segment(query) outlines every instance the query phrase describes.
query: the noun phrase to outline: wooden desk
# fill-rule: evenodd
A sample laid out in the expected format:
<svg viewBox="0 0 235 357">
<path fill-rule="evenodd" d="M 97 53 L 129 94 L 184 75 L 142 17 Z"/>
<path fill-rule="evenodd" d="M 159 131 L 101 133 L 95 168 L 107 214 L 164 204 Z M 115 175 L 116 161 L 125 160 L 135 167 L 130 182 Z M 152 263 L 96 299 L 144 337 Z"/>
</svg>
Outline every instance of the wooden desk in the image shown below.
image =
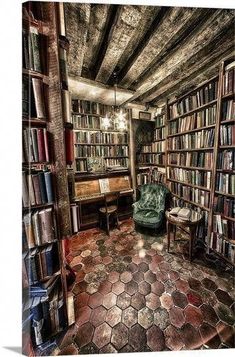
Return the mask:
<svg viewBox="0 0 235 357">
<path fill-rule="evenodd" d="M 202 215 L 200 213 L 196 212 L 193 210 L 191 210 L 191 219 L 186 221 L 181 219 L 176 216 L 170 215 L 169 211 L 166 211 L 165 216 L 166 214 L 167 224 L 167 249 L 169 253 L 170 245 L 171 235 L 173 235 L 173 241 L 175 241 L 176 229 L 178 227 L 180 227 L 184 229 L 187 228 L 189 229 L 189 253 L 190 261 L 192 261 L 193 251 L 193 246 L 196 234 L 196 230 L 198 226 L 202 219 Z"/>
</svg>

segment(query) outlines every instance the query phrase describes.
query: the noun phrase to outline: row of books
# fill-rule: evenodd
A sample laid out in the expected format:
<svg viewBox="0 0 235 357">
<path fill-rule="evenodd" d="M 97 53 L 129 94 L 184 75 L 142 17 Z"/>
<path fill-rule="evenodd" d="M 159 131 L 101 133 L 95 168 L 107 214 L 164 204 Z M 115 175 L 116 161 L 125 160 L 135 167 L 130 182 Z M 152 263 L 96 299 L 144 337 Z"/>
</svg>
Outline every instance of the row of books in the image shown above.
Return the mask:
<svg viewBox="0 0 235 357">
<path fill-rule="evenodd" d="M 98 129 L 98 131 L 101 127 L 100 122 L 100 118 L 98 117 L 87 115 L 81 115 L 73 114 L 72 116 L 72 120 L 74 129 L 81 129 L 85 128 L 90 129 Z"/>
<path fill-rule="evenodd" d="M 233 239 L 233 243 L 235 244 L 235 222 L 227 220 L 228 219 L 222 218 L 220 214 L 216 214 L 214 215 L 213 216 L 213 232 L 215 232 L 219 234 L 228 239 Z"/>
<path fill-rule="evenodd" d="M 50 160 L 49 156 L 48 139 L 48 133 L 46 129 L 47 128 L 25 128 L 23 131 L 23 162 L 49 162 Z"/>
<path fill-rule="evenodd" d="M 233 61 L 233 62 L 227 65 L 225 69 L 225 73 L 223 77 L 223 86 L 222 91 L 223 95 L 224 95 L 235 92 L 235 61 Z"/>
<path fill-rule="evenodd" d="M 40 170 L 31 170 L 29 174 L 25 171 L 22 172 L 22 191 L 23 207 L 29 207 L 31 206 L 52 203 L 54 199 L 52 185 L 52 174 L 50 171 Z"/>
<path fill-rule="evenodd" d="M 23 75 L 22 90 L 22 112 L 23 116 L 27 118 L 31 118 L 46 119 L 45 96 L 45 90 L 43 82 L 41 79 L 33 77 L 27 75 Z"/>
<path fill-rule="evenodd" d="M 163 115 L 155 117 L 155 128 L 161 127 L 165 125 L 165 117 L 166 116 Z"/>
<path fill-rule="evenodd" d="M 101 103 L 93 102 L 85 100 L 76 99 L 72 99 L 72 108 L 73 112 L 89 114 L 95 114 L 99 115 L 104 116 L 109 113 L 112 113 L 114 110 L 113 106 L 107 105 Z"/>
<path fill-rule="evenodd" d="M 144 153 L 155 153 L 164 152 L 165 150 L 165 141 L 161 141 L 163 142 L 154 142 L 150 144 L 144 145 L 141 146 L 141 152 Z"/>
<path fill-rule="evenodd" d="M 74 139 L 75 143 L 96 144 L 127 144 L 128 140 L 128 136 L 127 133 L 114 133 L 102 132 L 98 131 L 96 132 L 84 131 L 80 131 L 78 132 L 74 132 Z"/>
<path fill-rule="evenodd" d="M 76 204 L 71 204 L 70 206 L 71 216 L 72 230 L 73 234 L 77 233 L 79 230 L 79 206 Z"/>
<path fill-rule="evenodd" d="M 169 130 L 170 134 L 174 134 L 199 128 L 215 124 L 216 120 L 216 106 L 213 106 L 208 108 L 190 115 L 184 117 L 174 121 L 170 121 L 169 124 Z"/>
<path fill-rule="evenodd" d="M 219 195 L 214 197 L 214 209 L 216 212 L 224 214 L 225 216 L 234 218 L 235 216 L 235 199 L 224 197 L 226 196 Z"/>
<path fill-rule="evenodd" d="M 56 243 L 53 243 L 45 247 L 35 248 L 30 251 L 23 254 L 23 267 L 24 275 L 26 275 L 30 285 L 40 282 L 40 281 L 48 278 L 57 272 L 59 268 L 59 261 L 58 248 Z"/>
<path fill-rule="evenodd" d="M 227 100 L 229 101 L 224 101 L 222 104 L 222 121 L 225 120 L 231 120 L 235 119 L 235 100 Z"/>
<path fill-rule="evenodd" d="M 75 145 L 75 156 L 78 157 L 84 157 L 109 156 L 128 156 L 128 148 L 129 147 L 120 145 L 114 146 L 102 146 L 94 145 L 96 146 L 88 145 L 90 146 L 84 145 Z"/>
<path fill-rule="evenodd" d="M 46 341 L 47 341 L 49 337 L 61 331 L 66 327 L 65 304 L 63 297 L 62 291 L 58 283 L 54 288 L 50 295 L 50 297 L 44 296 L 31 297 L 26 303 L 23 307 L 25 315 L 27 309 L 31 320 L 31 334 L 33 341 L 35 345 L 40 345 Z"/>
<path fill-rule="evenodd" d="M 176 103 L 170 106 L 170 117 L 173 118 L 186 113 L 197 108 L 214 100 L 217 98 L 218 84 L 218 82 L 219 81 L 215 80 L 199 89 L 192 95 L 190 95 Z"/>
<path fill-rule="evenodd" d="M 152 164 L 161 165 L 165 165 L 165 155 L 163 154 L 150 153 L 148 154 L 140 154 L 138 155 L 137 160 L 139 164 Z"/>
<path fill-rule="evenodd" d="M 209 245 L 210 248 L 219 253 L 229 260 L 230 262 L 234 264 L 235 262 L 235 246 L 234 241 L 229 241 L 222 236 L 216 233 L 217 232 L 212 232 L 211 235 Z"/>
<path fill-rule="evenodd" d="M 220 145 L 235 145 L 235 125 L 229 125 L 225 124 L 227 125 L 221 125 L 220 128 Z"/>
<path fill-rule="evenodd" d="M 115 167 L 120 168 L 122 167 L 124 169 L 128 168 L 129 164 L 129 159 L 127 158 L 104 158 L 105 162 L 105 168 L 108 169 L 110 168 L 115 169 Z M 80 172 L 87 172 L 90 168 L 91 164 L 88 164 L 88 162 L 86 158 L 80 158 L 75 160 L 75 171 Z"/>
<path fill-rule="evenodd" d="M 175 153 L 170 153 L 169 156 L 169 163 L 172 164 L 176 165 L 185 166 L 207 168 L 211 168 L 213 160 L 213 153 L 211 152 L 198 152 L 194 151 L 196 152 Z"/>
<path fill-rule="evenodd" d="M 154 140 L 158 140 L 165 139 L 166 135 L 166 128 L 164 127 L 160 128 L 158 128 L 154 130 Z"/>
<path fill-rule="evenodd" d="M 87 159 L 78 159 L 80 160 L 75 160 L 75 171 L 80 172 L 87 172 L 88 170 L 88 166 Z"/>
<path fill-rule="evenodd" d="M 46 209 L 38 210 L 34 212 L 30 212 L 24 215 L 23 219 L 24 223 L 24 229 L 25 235 L 27 240 L 28 248 L 32 248 L 36 246 L 39 246 L 46 243 L 54 241 L 56 236 L 55 227 L 56 227 L 55 222 L 55 217 L 52 208 L 48 208 Z"/>
<path fill-rule="evenodd" d="M 184 198 L 185 199 L 199 204 L 204 207 L 209 207 L 209 200 L 210 196 L 209 192 L 199 189 L 186 186 L 180 183 L 170 182 L 169 186 L 171 191 L 177 195 Z"/>
<path fill-rule="evenodd" d="M 139 186 L 150 183 L 161 183 L 165 182 L 166 175 L 164 174 L 166 173 L 161 172 L 154 168 L 150 168 L 146 171 L 148 172 L 142 172 L 137 174 L 137 185 Z"/>
<path fill-rule="evenodd" d="M 235 175 L 226 173 L 217 173 L 216 178 L 216 191 L 222 192 L 223 193 L 235 195 Z"/>
<path fill-rule="evenodd" d="M 211 171 L 188 170 L 187 170 L 180 168 L 169 168 L 168 166 L 167 170 L 169 179 L 172 179 L 199 186 L 202 186 L 208 189 L 210 189 L 211 183 Z"/>
<path fill-rule="evenodd" d="M 40 34 L 39 35 L 37 27 L 33 26 L 29 26 L 29 28 L 27 32 L 24 28 L 22 33 L 23 39 L 22 37 L 23 51 L 22 57 L 23 63 L 23 68 L 24 68 L 42 73 L 43 66 L 42 65 L 43 63 L 42 58 L 42 50 L 44 50 L 43 41 L 44 37 Z"/>
<path fill-rule="evenodd" d="M 213 147 L 214 143 L 214 129 L 209 129 L 211 130 L 202 130 L 202 131 L 189 134 L 185 134 L 180 136 L 174 137 L 170 137 L 168 140 L 169 150 L 187 149 L 204 148 L 209 147 Z"/>
<path fill-rule="evenodd" d="M 223 150 L 218 152 L 217 161 L 217 167 L 218 169 L 229 170 L 234 170 L 235 168 L 235 151 L 233 150 Z"/>
</svg>

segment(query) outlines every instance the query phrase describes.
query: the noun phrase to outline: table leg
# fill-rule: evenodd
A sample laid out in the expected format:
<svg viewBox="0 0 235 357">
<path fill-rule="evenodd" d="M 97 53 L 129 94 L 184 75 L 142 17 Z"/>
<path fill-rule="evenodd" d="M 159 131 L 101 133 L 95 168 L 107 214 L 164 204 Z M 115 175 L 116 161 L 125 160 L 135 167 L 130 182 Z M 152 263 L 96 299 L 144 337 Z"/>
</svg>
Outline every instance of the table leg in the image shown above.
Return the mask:
<svg viewBox="0 0 235 357">
<path fill-rule="evenodd" d="M 167 222 L 167 250 L 169 253 L 170 245 L 170 239 L 171 231 L 170 233 L 171 226 L 168 220 Z"/>
<path fill-rule="evenodd" d="M 194 240 L 195 236 L 195 227 L 190 227 L 190 233 L 189 248 L 189 252 L 190 262 L 192 261 L 193 253 Z"/>
</svg>

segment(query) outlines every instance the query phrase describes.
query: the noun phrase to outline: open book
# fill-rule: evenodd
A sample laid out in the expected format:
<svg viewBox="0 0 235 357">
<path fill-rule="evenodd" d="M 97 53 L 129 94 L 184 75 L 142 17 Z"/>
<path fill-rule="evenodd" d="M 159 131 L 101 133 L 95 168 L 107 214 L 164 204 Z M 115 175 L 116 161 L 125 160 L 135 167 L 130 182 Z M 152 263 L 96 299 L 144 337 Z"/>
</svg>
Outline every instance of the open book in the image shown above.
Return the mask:
<svg viewBox="0 0 235 357">
<path fill-rule="evenodd" d="M 190 220 L 191 214 L 191 210 L 189 208 L 173 207 L 175 208 L 171 209 L 170 214 L 184 220 Z"/>
</svg>

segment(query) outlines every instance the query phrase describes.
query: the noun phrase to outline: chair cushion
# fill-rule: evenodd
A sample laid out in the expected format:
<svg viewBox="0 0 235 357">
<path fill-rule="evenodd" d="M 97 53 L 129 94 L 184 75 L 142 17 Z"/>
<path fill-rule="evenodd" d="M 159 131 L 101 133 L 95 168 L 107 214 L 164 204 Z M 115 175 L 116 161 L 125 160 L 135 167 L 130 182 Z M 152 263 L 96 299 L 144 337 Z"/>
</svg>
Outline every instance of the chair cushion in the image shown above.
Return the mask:
<svg viewBox="0 0 235 357">
<path fill-rule="evenodd" d="M 99 210 L 100 212 L 105 214 L 108 213 L 110 214 L 115 212 L 116 210 L 117 212 L 117 206 L 115 205 L 111 205 L 107 207 L 107 211 L 106 212 L 106 207 L 103 207 L 99 208 Z"/>
</svg>

